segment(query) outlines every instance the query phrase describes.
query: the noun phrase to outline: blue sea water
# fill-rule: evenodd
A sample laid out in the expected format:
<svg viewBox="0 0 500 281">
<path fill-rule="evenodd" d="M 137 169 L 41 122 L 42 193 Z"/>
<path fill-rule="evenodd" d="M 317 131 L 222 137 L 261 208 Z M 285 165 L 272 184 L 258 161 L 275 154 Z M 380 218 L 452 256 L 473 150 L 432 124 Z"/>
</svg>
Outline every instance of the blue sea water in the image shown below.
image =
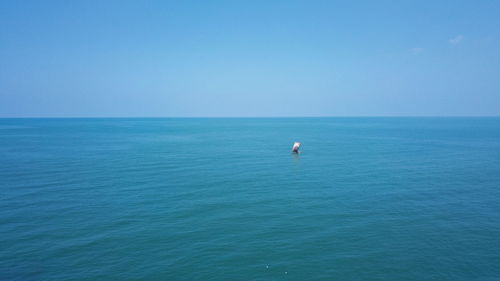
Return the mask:
<svg viewBox="0 0 500 281">
<path fill-rule="evenodd" d="M 158 118 L 154 119 L 0 119 L 0 280 L 489 280 L 500 280 L 500 118 L 229 118 L 197 119 Z M 301 154 L 293 155 L 289 151 L 294 141 L 302 142 Z"/>
</svg>

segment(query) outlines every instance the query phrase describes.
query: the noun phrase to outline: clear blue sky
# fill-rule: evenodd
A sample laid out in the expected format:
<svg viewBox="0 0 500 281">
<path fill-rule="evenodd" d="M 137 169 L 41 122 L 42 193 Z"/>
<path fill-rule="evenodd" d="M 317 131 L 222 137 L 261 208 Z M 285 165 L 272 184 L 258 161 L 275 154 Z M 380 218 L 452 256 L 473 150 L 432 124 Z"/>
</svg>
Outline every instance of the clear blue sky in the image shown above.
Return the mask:
<svg viewBox="0 0 500 281">
<path fill-rule="evenodd" d="M 500 1 L 120 1 L 0 1 L 0 117 L 197 116 L 410 116 L 500 115 Z"/>
</svg>

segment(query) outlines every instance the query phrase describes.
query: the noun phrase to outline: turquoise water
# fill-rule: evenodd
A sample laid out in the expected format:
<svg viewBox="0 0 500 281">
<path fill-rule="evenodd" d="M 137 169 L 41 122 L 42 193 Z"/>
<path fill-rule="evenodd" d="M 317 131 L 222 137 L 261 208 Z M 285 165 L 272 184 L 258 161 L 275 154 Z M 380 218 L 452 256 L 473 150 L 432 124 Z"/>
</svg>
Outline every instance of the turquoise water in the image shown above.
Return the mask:
<svg viewBox="0 0 500 281">
<path fill-rule="evenodd" d="M 500 118 L 372 118 L 166 119 L 0 119 L 0 280 L 380 280 L 500 280 Z M 293 156 L 289 151 L 294 141 L 302 141 L 302 154 Z"/>
</svg>

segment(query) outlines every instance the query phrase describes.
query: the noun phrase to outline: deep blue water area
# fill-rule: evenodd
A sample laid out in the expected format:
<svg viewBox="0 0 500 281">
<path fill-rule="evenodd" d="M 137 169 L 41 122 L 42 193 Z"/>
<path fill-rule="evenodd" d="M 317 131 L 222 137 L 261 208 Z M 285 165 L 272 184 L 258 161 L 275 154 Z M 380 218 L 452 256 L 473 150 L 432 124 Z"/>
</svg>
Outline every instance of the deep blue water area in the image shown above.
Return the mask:
<svg viewBox="0 0 500 281">
<path fill-rule="evenodd" d="M 0 280 L 379 280 L 500 280 L 500 118 L 161 118 L 111 119 L 0 119 Z M 302 143 L 300 155 L 289 153 L 294 140 Z"/>
</svg>

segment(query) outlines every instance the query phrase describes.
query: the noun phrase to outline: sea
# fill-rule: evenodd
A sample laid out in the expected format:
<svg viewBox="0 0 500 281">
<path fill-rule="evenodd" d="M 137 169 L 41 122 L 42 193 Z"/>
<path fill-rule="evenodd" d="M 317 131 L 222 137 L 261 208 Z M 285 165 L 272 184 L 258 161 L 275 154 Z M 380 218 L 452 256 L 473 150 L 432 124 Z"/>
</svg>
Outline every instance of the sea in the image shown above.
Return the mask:
<svg viewBox="0 0 500 281">
<path fill-rule="evenodd" d="M 108 118 L 0 119 L 0 280 L 349 280 L 461 280 L 500 281 L 500 117 L 473 118 L 395 117 L 333 118 Z M 299 154 L 290 153 L 294 141 L 302 142 Z"/>
</svg>

